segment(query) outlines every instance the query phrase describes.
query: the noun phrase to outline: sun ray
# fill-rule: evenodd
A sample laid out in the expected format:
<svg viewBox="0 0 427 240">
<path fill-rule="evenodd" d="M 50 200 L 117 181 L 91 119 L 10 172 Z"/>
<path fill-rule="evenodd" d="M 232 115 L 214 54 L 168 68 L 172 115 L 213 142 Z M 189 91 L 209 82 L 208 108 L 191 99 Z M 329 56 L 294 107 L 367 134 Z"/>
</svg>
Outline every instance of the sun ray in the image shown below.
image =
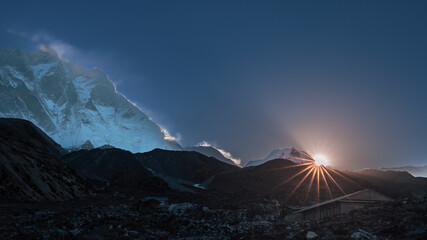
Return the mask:
<svg viewBox="0 0 427 240">
<path fill-rule="evenodd" d="M 335 184 L 340 190 L 344 195 L 347 195 L 344 191 L 335 180 L 329 173 L 326 168 L 324 168 L 326 173 L 329 177 Z"/>
<path fill-rule="evenodd" d="M 274 190 L 286 183 L 298 176 L 306 171 L 308 171 L 310 168 L 310 166 L 309 166 L 305 168 L 294 175 L 286 180 L 275 187 L 273 187 L 273 191 Z"/>
<path fill-rule="evenodd" d="M 309 185 L 306 193 L 306 194 L 303 204 L 304 206 L 307 201 L 310 194 L 312 185 L 318 169 L 316 167 L 312 169 L 314 169 Z"/>
<path fill-rule="evenodd" d="M 317 173 L 316 171 L 317 177 L 317 202 L 320 203 L 320 188 L 319 173 L 319 168 L 317 168 Z"/>
<path fill-rule="evenodd" d="M 328 169 L 330 170 L 338 175 L 342 177 L 348 181 L 361 187 L 364 187 L 354 181 L 343 175 L 337 171 L 331 168 Z"/>
<path fill-rule="evenodd" d="M 324 170 L 323 171 L 323 166 L 320 166 L 319 169 L 322 177 L 325 183 L 325 185 L 331 199 L 333 198 L 331 191 L 329 187 L 329 185 L 325 177 Z"/>
<path fill-rule="evenodd" d="M 289 200 L 307 179 L 309 179 L 309 183 L 305 196 L 303 204 L 305 204 L 309 198 L 310 194 L 312 190 L 313 184 L 316 180 L 317 203 L 321 202 L 320 201 L 320 187 L 322 179 L 325 185 L 325 186 L 331 200 L 333 196 L 331 189 L 330 183 L 328 183 L 328 178 L 337 186 L 344 195 L 347 195 L 342 188 L 335 179 L 331 175 L 326 167 L 322 165 L 317 165 L 313 162 L 309 163 L 303 163 L 276 169 L 270 170 L 268 171 L 275 171 L 288 168 L 300 167 L 304 167 L 304 168 L 289 178 L 279 184 L 272 189 L 274 190 L 276 189 L 302 174 L 305 173 L 304 177 L 303 177 L 286 197 L 285 202 Z M 355 183 L 352 180 L 332 169 L 328 169 L 349 181 Z"/>
<path fill-rule="evenodd" d="M 301 185 L 310 174 L 314 171 L 315 167 L 316 166 L 311 166 L 309 171 L 307 173 L 303 178 L 294 188 L 285 200 L 285 202 L 289 200 L 291 197 Z"/>
</svg>

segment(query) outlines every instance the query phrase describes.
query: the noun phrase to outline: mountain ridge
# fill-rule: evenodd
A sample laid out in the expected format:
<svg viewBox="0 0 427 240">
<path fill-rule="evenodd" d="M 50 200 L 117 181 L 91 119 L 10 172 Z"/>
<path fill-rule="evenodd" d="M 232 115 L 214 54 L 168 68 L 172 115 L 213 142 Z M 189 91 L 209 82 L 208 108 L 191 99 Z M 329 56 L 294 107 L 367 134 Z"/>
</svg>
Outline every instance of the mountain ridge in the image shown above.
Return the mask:
<svg viewBox="0 0 427 240">
<path fill-rule="evenodd" d="M 220 161 L 227 163 L 234 166 L 238 166 L 236 163 L 229 158 L 225 157 L 219 150 L 214 147 L 210 146 L 190 146 L 192 147 L 187 147 L 183 149 L 186 151 L 193 151 L 198 152 L 209 157 L 213 157 Z"/>
<path fill-rule="evenodd" d="M 379 169 L 379 170 L 386 171 L 392 170 L 393 171 L 404 171 L 408 172 L 413 175 L 417 177 L 427 177 L 427 165 L 423 165 L 425 166 L 411 166 L 393 167 L 384 167 Z"/>
</svg>

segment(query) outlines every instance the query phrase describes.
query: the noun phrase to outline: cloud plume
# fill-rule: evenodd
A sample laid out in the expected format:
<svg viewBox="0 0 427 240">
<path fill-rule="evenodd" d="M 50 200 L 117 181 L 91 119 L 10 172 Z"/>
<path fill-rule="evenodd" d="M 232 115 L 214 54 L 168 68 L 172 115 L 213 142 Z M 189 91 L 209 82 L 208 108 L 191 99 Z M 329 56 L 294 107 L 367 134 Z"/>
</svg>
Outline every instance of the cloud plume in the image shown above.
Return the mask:
<svg viewBox="0 0 427 240">
<path fill-rule="evenodd" d="M 233 161 L 236 165 L 240 166 L 241 162 L 241 159 L 233 157 L 232 154 L 226 151 L 225 150 L 218 147 L 214 144 L 210 143 L 206 141 L 203 141 L 199 143 L 195 146 L 210 147 L 212 147 L 219 151 L 223 156 Z"/>
</svg>

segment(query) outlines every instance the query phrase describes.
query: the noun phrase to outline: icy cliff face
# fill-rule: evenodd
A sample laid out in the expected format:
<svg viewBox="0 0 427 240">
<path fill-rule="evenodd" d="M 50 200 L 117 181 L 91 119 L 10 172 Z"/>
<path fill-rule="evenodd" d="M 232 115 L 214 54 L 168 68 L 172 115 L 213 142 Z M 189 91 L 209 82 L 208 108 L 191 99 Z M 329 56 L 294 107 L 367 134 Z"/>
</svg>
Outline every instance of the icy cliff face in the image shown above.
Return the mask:
<svg viewBox="0 0 427 240">
<path fill-rule="evenodd" d="M 144 152 L 157 148 L 177 150 L 181 148 L 178 143 L 172 140 L 168 134 L 155 123 L 143 112 L 122 95 L 116 92 L 115 88 L 104 72 L 98 69 L 84 69 L 72 63 L 59 58 L 56 52 L 51 47 L 43 47 L 38 50 L 32 51 L 25 51 L 18 49 L 0 49 L 0 116 L 26 119 L 31 121 L 64 147 L 69 148 L 80 146 L 88 140 L 96 147 L 104 145 L 109 145 L 135 152 Z"/>
</svg>

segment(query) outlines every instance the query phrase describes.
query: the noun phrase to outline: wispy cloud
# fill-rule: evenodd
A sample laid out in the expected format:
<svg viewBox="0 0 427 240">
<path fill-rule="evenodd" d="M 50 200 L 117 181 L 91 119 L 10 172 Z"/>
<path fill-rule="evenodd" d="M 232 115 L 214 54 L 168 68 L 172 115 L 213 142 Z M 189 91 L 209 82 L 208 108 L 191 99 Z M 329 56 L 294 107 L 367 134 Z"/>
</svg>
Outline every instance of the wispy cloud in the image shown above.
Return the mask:
<svg viewBox="0 0 427 240">
<path fill-rule="evenodd" d="M 215 148 L 217 150 L 225 157 L 233 161 L 235 164 L 240 166 L 241 162 L 241 159 L 233 157 L 232 154 L 216 146 L 216 144 L 213 144 L 206 141 L 203 141 L 199 143 L 195 146 L 211 147 Z"/>
<path fill-rule="evenodd" d="M 61 58 L 67 60 L 72 60 L 77 55 L 81 55 L 82 53 L 80 50 L 70 44 L 56 38 L 52 35 L 48 33 L 44 32 L 31 32 L 14 30 L 9 28 L 10 29 L 6 29 L 7 32 L 13 35 L 19 36 L 33 43 L 36 47 L 41 48 L 47 45 L 54 49 Z"/>
<path fill-rule="evenodd" d="M 17 36 L 25 40 L 30 48 L 36 48 L 41 49 L 46 46 L 48 46 L 55 50 L 59 57 L 64 60 L 68 61 L 72 61 L 81 66 L 89 68 L 98 67 L 102 68 L 106 66 L 112 66 L 115 58 L 111 52 L 103 51 L 99 51 L 92 49 L 83 49 L 72 44 L 57 37 L 53 34 L 49 33 L 45 31 L 32 31 L 18 30 L 9 28 L 5 30 L 10 34 Z M 121 81 L 114 81 L 114 85 L 118 85 Z"/>
<path fill-rule="evenodd" d="M 165 140 L 179 142 L 181 139 L 182 138 L 180 133 L 177 133 L 176 136 L 172 136 L 169 132 L 169 131 L 162 127 L 159 128 L 161 128 L 161 132 L 164 134 L 164 138 Z"/>
</svg>

